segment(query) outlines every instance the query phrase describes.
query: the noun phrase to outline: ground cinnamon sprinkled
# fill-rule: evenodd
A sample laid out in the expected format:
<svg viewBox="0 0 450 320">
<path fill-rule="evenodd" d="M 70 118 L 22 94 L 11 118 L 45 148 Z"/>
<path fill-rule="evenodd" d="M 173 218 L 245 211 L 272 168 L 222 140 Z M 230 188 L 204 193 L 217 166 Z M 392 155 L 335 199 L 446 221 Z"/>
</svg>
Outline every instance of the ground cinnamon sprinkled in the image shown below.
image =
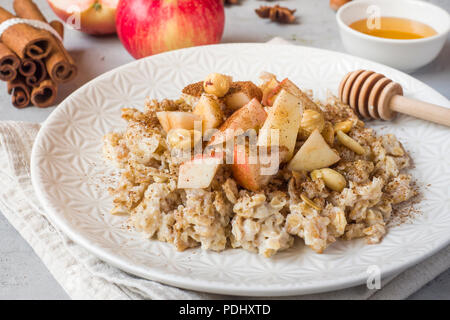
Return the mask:
<svg viewBox="0 0 450 320">
<path fill-rule="evenodd" d="M 246 94 L 249 97 L 256 97 L 260 102 L 262 98 L 262 90 L 250 81 L 237 81 L 232 83 L 228 92 L 227 95 L 230 95 L 238 92 L 242 92 Z"/>
<path fill-rule="evenodd" d="M 91 168 L 93 168 L 95 173 L 90 175 L 86 174 L 83 174 L 86 180 L 86 183 L 97 191 L 104 191 L 110 189 L 108 186 L 116 184 L 119 178 L 116 172 L 111 172 L 108 170 L 100 170 L 96 168 L 98 164 L 94 163 L 90 163 Z"/>
<path fill-rule="evenodd" d="M 203 85 L 203 81 L 199 81 L 201 82 L 194 83 L 187 86 L 182 90 L 182 93 L 192 96 L 196 97 L 200 97 L 204 92 Z"/>
<path fill-rule="evenodd" d="M 410 199 L 406 201 L 399 204 L 393 206 L 393 209 L 390 220 L 388 223 L 388 228 L 399 226 L 406 223 L 412 223 L 417 216 L 423 213 L 417 206 L 421 201 L 423 197 L 420 191 L 416 181 L 411 182 L 411 188 L 415 191 L 416 195 Z"/>
</svg>

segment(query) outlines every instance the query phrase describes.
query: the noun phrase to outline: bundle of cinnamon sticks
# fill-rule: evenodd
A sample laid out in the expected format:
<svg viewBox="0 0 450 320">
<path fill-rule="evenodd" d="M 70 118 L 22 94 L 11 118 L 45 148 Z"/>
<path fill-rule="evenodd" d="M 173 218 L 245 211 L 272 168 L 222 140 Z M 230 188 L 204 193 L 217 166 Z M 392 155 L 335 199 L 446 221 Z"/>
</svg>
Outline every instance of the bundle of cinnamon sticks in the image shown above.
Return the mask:
<svg viewBox="0 0 450 320">
<path fill-rule="evenodd" d="M 11 96 L 12 104 L 18 108 L 23 108 L 32 104 L 39 107 L 48 107 L 54 103 L 57 93 L 57 85 L 73 80 L 77 73 L 77 68 L 73 59 L 64 47 L 60 40 L 47 30 L 35 28 L 25 23 L 13 24 L 4 31 L 0 38 L 0 80 L 7 81 L 7 90 Z M 0 24 L 10 19 L 17 18 L 36 20 L 47 23 L 46 19 L 37 6 L 32 0 L 14 0 L 13 5 L 15 15 L 9 12 L 0 6 Z M 64 27 L 60 21 L 53 21 L 48 24 L 63 38 Z"/>
</svg>

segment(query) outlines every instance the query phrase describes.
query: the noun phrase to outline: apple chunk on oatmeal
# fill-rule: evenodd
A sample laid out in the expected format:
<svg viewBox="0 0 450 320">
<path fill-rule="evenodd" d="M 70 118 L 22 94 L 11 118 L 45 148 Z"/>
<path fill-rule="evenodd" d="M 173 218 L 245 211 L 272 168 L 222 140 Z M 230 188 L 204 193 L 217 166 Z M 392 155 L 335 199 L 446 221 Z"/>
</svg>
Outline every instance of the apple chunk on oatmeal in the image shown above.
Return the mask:
<svg viewBox="0 0 450 320">
<path fill-rule="evenodd" d="M 234 81 L 230 76 L 214 73 L 202 81 L 187 85 L 182 91 L 178 100 L 147 101 L 143 111 L 126 107 L 122 112 L 122 117 L 127 123 L 125 131 L 107 133 L 103 139 L 103 154 L 106 161 L 120 170 L 120 180 L 109 189 L 113 199 L 112 214 L 129 215 L 128 224 L 149 238 L 171 243 L 179 250 L 197 247 L 217 251 L 233 248 L 240 248 L 269 257 L 292 246 L 296 237 L 303 239 L 304 243 L 317 253 L 323 253 L 328 246 L 339 239 L 348 240 L 363 238 L 370 244 L 381 242 L 395 206 L 415 196 L 410 175 L 404 172 L 410 165 L 409 156 L 394 135 L 377 136 L 373 129 L 367 128 L 348 105 L 331 96 L 324 102 L 315 101 L 288 78 L 279 82 L 274 74 L 264 73 L 259 86 L 250 81 Z"/>
</svg>

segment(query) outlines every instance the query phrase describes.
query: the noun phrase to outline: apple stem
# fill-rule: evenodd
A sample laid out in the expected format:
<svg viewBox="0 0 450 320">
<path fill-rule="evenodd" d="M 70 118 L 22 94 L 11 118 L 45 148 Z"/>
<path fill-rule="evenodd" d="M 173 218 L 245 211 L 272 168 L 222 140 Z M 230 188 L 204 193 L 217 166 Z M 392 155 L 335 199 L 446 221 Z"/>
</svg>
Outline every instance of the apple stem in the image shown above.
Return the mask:
<svg viewBox="0 0 450 320">
<path fill-rule="evenodd" d="M 102 5 L 96 1 L 93 5 L 93 8 L 97 11 L 101 10 Z"/>
</svg>

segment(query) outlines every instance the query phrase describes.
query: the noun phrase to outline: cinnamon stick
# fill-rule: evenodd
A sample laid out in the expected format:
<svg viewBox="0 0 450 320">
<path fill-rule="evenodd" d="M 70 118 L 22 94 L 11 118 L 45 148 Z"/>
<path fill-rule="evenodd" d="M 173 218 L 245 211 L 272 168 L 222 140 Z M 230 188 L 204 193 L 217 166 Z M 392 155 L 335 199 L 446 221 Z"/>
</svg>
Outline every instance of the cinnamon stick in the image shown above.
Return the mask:
<svg viewBox="0 0 450 320">
<path fill-rule="evenodd" d="M 17 69 L 20 64 L 20 60 L 7 46 L 0 42 L 0 80 L 6 81 L 10 81 L 14 79 L 17 75 Z"/>
<path fill-rule="evenodd" d="M 32 89 L 31 94 L 31 100 L 32 104 L 36 106 L 41 108 L 48 107 L 54 104 L 55 99 L 57 95 L 57 87 L 54 82 L 50 79 L 45 79 L 47 80 L 42 81 L 38 87 Z"/>
<path fill-rule="evenodd" d="M 13 80 L 8 82 L 7 85 L 8 94 L 12 95 L 11 100 L 13 105 L 18 108 L 22 108 L 27 107 L 30 103 L 30 88 L 26 85 L 24 80 L 23 77 L 19 76 L 17 78 Z"/>
<path fill-rule="evenodd" d="M 22 0 L 18 1 L 14 0 L 13 5 L 14 10 L 17 16 L 28 19 L 37 20 L 45 22 L 47 22 L 44 16 L 40 10 L 37 5 L 30 0 L 26 0 L 24 1 Z"/>
<path fill-rule="evenodd" d="M 19 68 L 19 72 L 25 77 L 25 81 L 27 85 L 32 87 L 36 87 L 46 78 L 47 74 L 45 66 L 42 60 L 23 59 L 21 64 Z"/>
<path fill-rule="evenodd" d="M 19 73 L 25 77 L 32 76 L 36 71 L 36 63 L 31 59 L 23 59 L 19 67 Z"/>
<path fill-rule="evenodd" d="M 64 47 L 62 43 L 52 35 L 46 31 L 51 39 L 51 43 L 52 49 L 50 54 L 45 61 L 47 71 L 51 78 L 56 83 L 63 83 L 71 80 L 77 75 L 77 68 L 73 59 Z M 24 18 L 38 20 L 47 23 L 47 21 L 39 9 L 33 1 L 29 0 L 14 0 L 13 6 L 16 13 L 19 17 Z"/>
<path fill-rule="evenodd" d="M 64 38 L 64 26 L 60 21 L 54 20 L 49 23 L 55 31 L 59 34 L 62 39 Z"/>
<path fill-rule="evenodd" d="M 36 29 L 26 24 L 15 24 L 3 32 L 0 40 L 17 55 L 22 59 L 29 57 L 33 59 L 41 59 L 46 57 L 49 55 L 51 48 L 50 42 L 51 38 L 47 31 Z M 15 18 L 15 16 L 0 6 L 0 23 L 1 23 L 10 19 Z"/>
</svg>

